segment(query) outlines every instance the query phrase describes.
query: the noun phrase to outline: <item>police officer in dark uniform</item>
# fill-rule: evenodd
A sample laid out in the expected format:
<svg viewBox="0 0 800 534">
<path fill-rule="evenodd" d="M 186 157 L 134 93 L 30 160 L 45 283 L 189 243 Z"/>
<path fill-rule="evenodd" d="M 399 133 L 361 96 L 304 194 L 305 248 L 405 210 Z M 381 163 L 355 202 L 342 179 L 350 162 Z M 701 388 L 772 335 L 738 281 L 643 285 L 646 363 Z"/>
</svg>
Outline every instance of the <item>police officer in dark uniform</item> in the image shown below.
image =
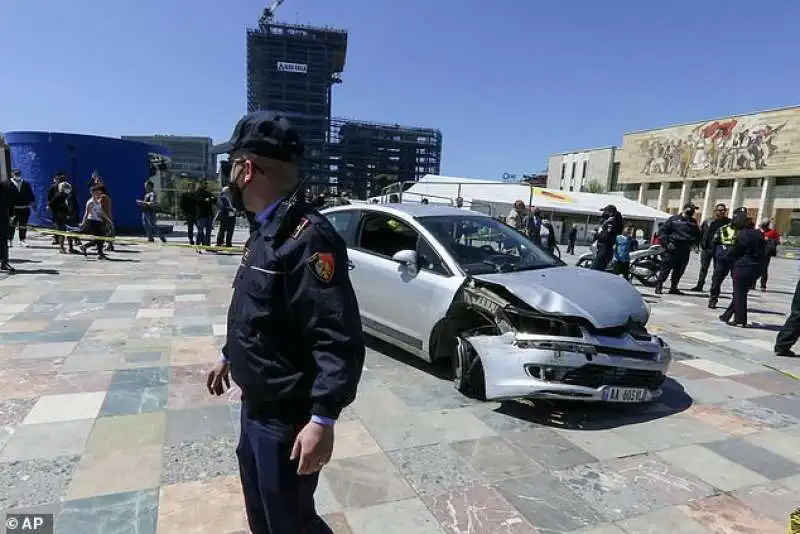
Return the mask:
<svg viewBox="0 0 800 534">
<path fill-rule="evenodd" d="M 655 290 L 655 294 L 662 294 L 664 281 L 671 275 L 671 281 L 670 294 L 682 294 L 678 289 L 678 285 L 690 258 L 691 248 L 699 243 L 700 235 L 700 230 L 695 219 L 693 218 L 696 208 L 692 203 L 687 203 L 680 214 L 671 216 L 663 225 L 660 230 L 661 244 L 664 248 L 663 260 Z"/>
<path fill-rule="evenodd" d="M 800 339 L 800 279 L 798 279 L 791 304 L 790 312 L 784 324 L 777 334 L 776 338 L 774 351 L 777 356 L 790 357 L 797 357 L 798 355 L 792 350 L 792 346 Z"/>
<path fill-rule="evenodd" d="M 736 239 L 732 248 L 728 251 L 727 258 L 732 264 L 733 292 L 732 298 L 728 307 L 719 318 L 730 325 L 746 327 L 747 323 L 747 295 L 755 281 L 760 277 L 765 253 L 765 243 L 762 233 L 755 229 L 751 219 L 747 217 L 746 213 L 739 212 L 734 215 L 731 224 L 737 231 Z"/>
<path fill-rule="evenodd" d="M 738 233 L 738 229 L 730 222 L 718 228 L 712 240 L 712 247 L 714 251 L 714 268 L 712 274 L 712 283 L 709 292 L 708 308 L 712 309 L 716 309 L 721 290 L 722 284 L 730 272 L 732 267 L 732 260 L 728 258 L 728 252 L 734 247 Z M 732 216 L 747 216 L 746 208 L 740 207 L 733 211 Z"/>
<path fill-rule="evenodd" d="M 242 390 L 241 432 L 237 452 L 250 531 L 257 534 L 282 534 L 330 532 L 314 510 L 314 496 L 320 469 L 331 459 L 334 437 L 334 424 L 341 411 L 354 400 L 364 361 L 365 347 L 356 298 L 349 277 L 346 245 L 324 216 L 303 202 L 296 166 L 303 154 L 303 145 L 284 117 L 267 111 L 249 114 L 237 123 L 230 141 L 216 150 L 230 154 L 230 193 L 235 206 L 255 213 L 259 227 L 248 239 L 233 285 L 234 291 L 228 314 L 227 338 L 216 367 L 209 373 L 207 384 L 210 393 L 221 396 L 229 384 L 229 374 Z"/>
<path fill-rule="evenodd" d="M 724 203 L 720 203 L 715 206 L 714 217 L 705 221 L 701 224 L 700 231 L 701 234 L 699 246 L 701 257 L 701 262 L 699 275 L 697 284 L 691 291 L 702 292 L 707 276 L 709 268 L 712 262 L 716 263 L 713 243 L 717 230 L 731 221 L 727 216 L 727 208 Z"/>
<path fill-rule="evenodd" d="M 623 227 L 623 221 L 622 216 L 614 205 L 608 205 L 601 210 L 602 221 L 596 239 L 596 245 L 597 251 L 590 268 L 594 270 L 605 271 L 613 257 L 616 237 L 622 233 Z"/>
</svg>

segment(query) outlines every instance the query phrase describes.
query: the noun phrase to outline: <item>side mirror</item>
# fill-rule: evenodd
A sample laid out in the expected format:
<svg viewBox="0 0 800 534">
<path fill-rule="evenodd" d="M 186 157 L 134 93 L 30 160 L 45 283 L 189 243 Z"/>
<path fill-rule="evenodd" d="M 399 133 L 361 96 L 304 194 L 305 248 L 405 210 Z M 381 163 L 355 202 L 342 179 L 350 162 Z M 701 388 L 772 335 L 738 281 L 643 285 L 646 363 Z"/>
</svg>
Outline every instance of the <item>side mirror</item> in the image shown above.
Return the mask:
<svg viewBox="0 0 800 534">
<path fill-rule="evenodd" d="M 417 261 L 417 253 L 413 250 L 408 249 L 404 250 L 401 250 L 395 253 L 392 257 L 393 260 L 405 265 L 416 265 Z"/>
</svg>

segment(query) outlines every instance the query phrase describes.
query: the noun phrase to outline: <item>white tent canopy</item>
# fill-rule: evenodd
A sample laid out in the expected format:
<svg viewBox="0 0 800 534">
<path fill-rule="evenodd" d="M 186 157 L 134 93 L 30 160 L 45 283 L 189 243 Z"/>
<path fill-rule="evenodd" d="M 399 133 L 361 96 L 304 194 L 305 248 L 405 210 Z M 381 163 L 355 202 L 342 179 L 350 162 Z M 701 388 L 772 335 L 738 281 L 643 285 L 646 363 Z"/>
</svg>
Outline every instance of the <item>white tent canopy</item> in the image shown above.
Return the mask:
<svg viewBox="0 0 800 534">
<path fill-rule="evenodd" d="M 626 219 L 648 220 L 653 221 L 666 219 L 671 215 L 618 195 L 562 191 L 496 181 L 431 175 L 426 175 L 406 191 L 402 193 L 404 203 L 408 202 L 419 203 L 425 197 L 430 204 L 439 203 L 452 204 L 453 200 L 460 196 L 464 201 L 465 206 L 483 212 L 491 211 L 493 215 L 506 215 L 516 200 L 522 200 L 526 205 L 530 203 L 545 213 L 551 212 L 564 214 L 587 215 L 598 216 L 601 209 L 609 204 L 614 204 Z"/>
</svg>

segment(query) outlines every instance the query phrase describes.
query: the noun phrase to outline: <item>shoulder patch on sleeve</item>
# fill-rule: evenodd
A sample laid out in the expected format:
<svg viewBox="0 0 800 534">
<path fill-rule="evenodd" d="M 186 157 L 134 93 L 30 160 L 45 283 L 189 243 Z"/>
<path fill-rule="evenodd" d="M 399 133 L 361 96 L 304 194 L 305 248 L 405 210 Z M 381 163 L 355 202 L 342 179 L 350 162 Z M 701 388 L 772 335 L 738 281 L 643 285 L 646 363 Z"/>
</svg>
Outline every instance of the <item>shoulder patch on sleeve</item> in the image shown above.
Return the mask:
<svg viewBox="0 0 800 534">
<path fill-rule="evenodd" d="M 333 277 L 335 268 L 334 256 L 332 253 L 324 252 L 323 253 L 317 252 L 312 255 L 308 260 L 307 263 L 313 275 L 319 280 L 324 283 L 330 283 Z"/>
<path fill-rule="evenodd" d="M 291 238 L 297 240 L 305 229 L 307 228 L 310 223 L 308 218 L 302 218 L 297 226 L 292 233 Z"/>
</svg>

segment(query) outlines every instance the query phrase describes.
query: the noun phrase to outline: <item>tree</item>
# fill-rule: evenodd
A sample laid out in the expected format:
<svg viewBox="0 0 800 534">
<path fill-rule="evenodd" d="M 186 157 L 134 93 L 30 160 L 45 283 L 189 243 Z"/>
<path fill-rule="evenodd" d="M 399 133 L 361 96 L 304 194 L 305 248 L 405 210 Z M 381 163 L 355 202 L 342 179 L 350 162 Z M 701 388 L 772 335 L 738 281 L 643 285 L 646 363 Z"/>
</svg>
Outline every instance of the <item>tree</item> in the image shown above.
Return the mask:
<svg viewBox="0 0 800 534">
<path fill-rule="evenodd" d="M 589 180 L 581 189 L 582 192 L 596 193 L 597 194 L 605 192 L 605 187 L 601 183 L 596 180 Z"/>
</svg>

